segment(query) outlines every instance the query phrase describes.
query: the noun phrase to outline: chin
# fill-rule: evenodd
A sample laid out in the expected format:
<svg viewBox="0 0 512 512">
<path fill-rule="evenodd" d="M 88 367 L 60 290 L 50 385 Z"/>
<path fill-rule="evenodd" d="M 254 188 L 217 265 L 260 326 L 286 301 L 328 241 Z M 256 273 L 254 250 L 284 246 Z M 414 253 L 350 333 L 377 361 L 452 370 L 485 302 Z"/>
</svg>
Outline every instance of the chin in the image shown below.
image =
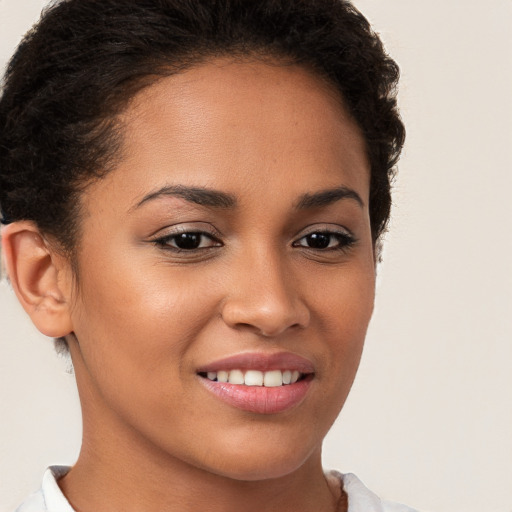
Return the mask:
<svg viewBox="0 0 512 512">
<path fill-rule="evenodd" d="M 302 467 L 306 460 L 297 460 L 289 458 L 283 460 L 272 458 L 274 459 L 244 461 L 241 465 L 240 461 L 227 467 L 223 467 L 218 475 L 234 480 L 252 482 L 282 478 L 296 471 Z"/>
<path fill-rule="evenodd" d="M 224 449 L 216 460 L 216 464 L 209 465 L 208 471 L 230 479 L 241 481 L 257 481 L 282 478 L 298 470 L 309 461 L 317 460 L 314 455 L 318 453 L 318 460 L 321 461 L 321 449 L 307 449 L 304 443 L 293 443 L 284 441 L 276 445 L 275 440 L 270 438 L 266 440 L 262 439 L 261 443 L 255 446 L 255 442 L 234 443 Z"/>
</svg>

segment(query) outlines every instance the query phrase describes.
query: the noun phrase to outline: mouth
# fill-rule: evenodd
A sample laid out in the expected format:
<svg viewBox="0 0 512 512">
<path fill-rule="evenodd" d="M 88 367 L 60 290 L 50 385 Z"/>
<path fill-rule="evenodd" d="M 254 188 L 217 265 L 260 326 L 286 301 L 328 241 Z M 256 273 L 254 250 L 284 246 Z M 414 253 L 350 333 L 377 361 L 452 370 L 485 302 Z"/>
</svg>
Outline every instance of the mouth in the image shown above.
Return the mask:
<svg viewBox="0 0 512 512">
<path fill-rule="evenodd" d="M 200 376 L 214 382 L 226 383 L 246 386 L 271 387 L 279 387 L 294 384 L 312 374 L 302 373 L 297 370 L 277 370 L 263 371 L 251 369 L 249 370 L 234 369 L 232 370 L 225 370 L 205 372 L 199 372 Z"/>
<path fill-rule="evenodd" d="M 227 358 L 199 369 L 197 374 L 202 384 L 217 398 L 230 406 L 244 411 L 261 414 L 274 414 L 288 410 L 300 404 L 306 396 L 315 375 L 313 364 L 304 358 L 288 353 L 268 354 L 244 354 Z"/>
</svg>

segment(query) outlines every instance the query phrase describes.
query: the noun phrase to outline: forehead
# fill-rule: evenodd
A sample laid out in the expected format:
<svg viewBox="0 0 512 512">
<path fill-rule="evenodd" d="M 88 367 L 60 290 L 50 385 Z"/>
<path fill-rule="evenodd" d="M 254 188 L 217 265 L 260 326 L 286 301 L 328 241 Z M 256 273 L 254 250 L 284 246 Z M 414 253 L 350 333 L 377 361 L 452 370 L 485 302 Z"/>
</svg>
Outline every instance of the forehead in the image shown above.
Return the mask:
<svg viewBox="0 0 512 512">
<path fill-rule="evenodd" d="M 131 188 L 132 194 L 143 196 L 151 182 L 156 186 L 169 182 L 226 189 L 239 188 L 234 192 L 253 191 L 256 184 L 273 184 L 280 189 L 296 186 L 298 195 L 301 186 L 320 189 L 332 186 L 346 185 L 358 188 L 363 199 L 367 196 L 369 185 L 369 167 L 366 156 L 365 143 L 358 126 L 349 114 L 338 91 L 325 80 L 302 67 L 257 61 L 238 61 L 217 59 L 194 67 L 182 73 L 160 79 L 136 95 L 122 116 L 124 144 L 121 162 L 108 178 L 117 179 L 119 188 Z M 276 180 L 276 174 L 285 179 Z"/>
</svg>

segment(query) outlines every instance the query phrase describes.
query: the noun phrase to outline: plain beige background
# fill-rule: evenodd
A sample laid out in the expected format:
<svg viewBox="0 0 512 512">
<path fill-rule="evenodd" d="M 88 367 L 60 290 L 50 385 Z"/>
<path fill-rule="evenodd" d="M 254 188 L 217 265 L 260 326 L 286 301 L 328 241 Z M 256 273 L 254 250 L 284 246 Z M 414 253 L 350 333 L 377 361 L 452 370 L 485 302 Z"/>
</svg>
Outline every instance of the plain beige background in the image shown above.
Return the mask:
<svg viewBox="0 0 512 512">
<path fill-rule="evenodd" d="M 512 0 L 355 0 L 355 4 L 367 15 L 402 68 L 401 107 L 409 135 L 396 186 L 393 220 L 379 273 L 377 305 L 358 378 L 348 402 L 325 444 L 325 466 L 355 473 L 381 496 L 410 504 L 424 511 L 451 512 L 512 512 L 512 35 Z M 28 493 L 38 488 L 43 470 L 48 464 L 73 462 L 80 446 L 80 415 L 73 377 L 66 373 L 66 363 L 55 356 L 50 341 L 37 333 L 25 318 L 5 281 L 0 287 L 0 512 L 11 511 Z M 21 36 L 38 17 L 43 0 L 0 0 L 0 64 L 2 68 Z"/>
</svg>

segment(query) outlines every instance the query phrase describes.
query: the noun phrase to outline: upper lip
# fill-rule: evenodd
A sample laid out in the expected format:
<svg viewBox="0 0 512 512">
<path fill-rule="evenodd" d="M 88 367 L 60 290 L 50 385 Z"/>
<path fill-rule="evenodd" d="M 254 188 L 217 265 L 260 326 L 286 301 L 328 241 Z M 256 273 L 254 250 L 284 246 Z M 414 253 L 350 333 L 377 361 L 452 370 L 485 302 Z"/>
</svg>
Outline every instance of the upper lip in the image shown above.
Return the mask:
<svg viewBox="0 0 512 512">
<path fill-rule="evenodd" d="M 305 358 L 293 353 L 287 352 L 269 353 L 256 353 L 244 353 L 223 358 L 200 367 L 197 370 L 198 373 L 212 372 L 223 370 L 232 370 L 236 369 L 243 370 L 257 370 L 261 371 L 282 370 L 296 370 L 302 373 L 314 373 L 314 366 L 312 362 Z"/>
</svg>

